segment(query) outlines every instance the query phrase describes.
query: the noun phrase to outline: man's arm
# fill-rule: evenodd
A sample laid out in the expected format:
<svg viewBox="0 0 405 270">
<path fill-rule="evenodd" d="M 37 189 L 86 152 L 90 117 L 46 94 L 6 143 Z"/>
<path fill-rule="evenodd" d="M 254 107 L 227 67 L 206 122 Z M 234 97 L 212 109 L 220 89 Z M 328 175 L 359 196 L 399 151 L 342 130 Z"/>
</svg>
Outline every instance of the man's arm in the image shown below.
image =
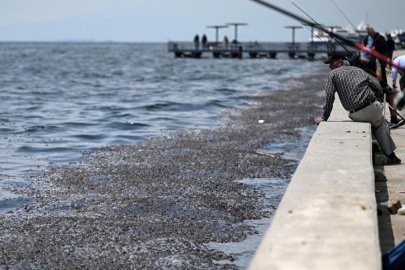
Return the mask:
<svg viewBox="0 0 405 270">
<path fill-rule="evenodd" d="M 323 106 L 324 112 L 322 118 L 323 119 L 326 121 L 327 121 L 330 115 L 333 108 L 333 104 L 335 99 L 335 94 L 336 90 L 335 85 L 333 81 L 333 74 L 330 73 L 328 77 L 328 80 L 326 86 L 326 102 L 324 108 Z"/>
</svg>

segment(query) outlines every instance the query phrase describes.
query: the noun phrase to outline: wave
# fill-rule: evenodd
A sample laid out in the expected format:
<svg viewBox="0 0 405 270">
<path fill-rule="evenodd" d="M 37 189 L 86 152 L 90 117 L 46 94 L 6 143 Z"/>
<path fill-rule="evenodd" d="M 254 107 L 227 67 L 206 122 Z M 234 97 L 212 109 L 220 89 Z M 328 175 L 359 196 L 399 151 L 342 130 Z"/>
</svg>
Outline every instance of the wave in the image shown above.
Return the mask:
<svg viewBox="0 0 405 270">
<path fill-rule="evenodd" d="M 73 134 L 75 135 L 70 135 L 71 138 L 77 138 L 81 140 L 90 141 L 98 141 L 106 139 L 109 136 L 105 134 Z"/>
<path fill-rule="evenodd" d="M 160 103 L 157 103 L 143 106 L 141 107 L 149 111 L 154 111 L 163 109 L 172 108 L 175 106 L 179 106 L 183 105 L 181 103 L 171 102 L 164 102 Z"/>
<path fill-rule="evenodd" d="M 65 152 L 69 152 L 73 150 L 69 147 L 46 147 L 48 146 L 42 147 L 24 146 L 22 146 L 17 148 L 17 152 L 32 153 L 44 153 Z"/>
<path fill-rule="evenodd" d="M 152 125 L 147 124 L 143 123 L 133 122 L 112 122 L 104 126 L 107 127 L 111 129 L 124 130 L 136 130 L 147 127 L 151 127 Z"/>
<path fill-rule="evenodd" d="M 236 89 L 226 88 L 217 88 L 219 89 L 215 89 L 215 91 L 228 94 L 228 93 L 231 94 L 238 92 Z"/>
</svg>

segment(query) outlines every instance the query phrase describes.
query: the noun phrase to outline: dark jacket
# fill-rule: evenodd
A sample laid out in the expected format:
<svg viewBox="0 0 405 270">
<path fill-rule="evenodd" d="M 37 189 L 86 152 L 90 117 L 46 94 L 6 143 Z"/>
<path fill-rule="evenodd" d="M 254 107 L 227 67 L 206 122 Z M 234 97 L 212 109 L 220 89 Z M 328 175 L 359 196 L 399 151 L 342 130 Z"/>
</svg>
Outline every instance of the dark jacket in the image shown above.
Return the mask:
<svg viewBox="0 0 405 270">
<path fill-rule="evenodd" d="M 387 50 L 388 52 L 396 50 L 395 49 L 395 42 L 392 38 L 388 38 L 386 42 L 387 44 Z"/>
<path fill-rule="evenodd" d="M 354 55 L 353 57 L 348 60 L 350 65 L 350 66 L 354 66 L 362 69 L 374 77 L 376 77 L 376 72 L 377 68 L 376 63 L 376 58 L 373 56 L 371 56 L 371 59 L 366 66 L 361 65 L 359 58 L 359 55 Z"/>
<path fill-rule="evenodd" d="M 373 46 L 377 52 L 381 54 L 386 55 L 387 48 L 387 44 L 386 43 L 385 38 L 378 33 L 377 32 L 374 38 Z M 385 68 L 386 63 L 384 61 L 380 60 L 379 61 L 381 65 L 382 79 L 385 83 L 387 82 L 387 78 Z M 369 35 L 368 35 L 364 38 L 363 43 L 366 47 L 367 45 L 367 40 Z"/>
<path fill-rule="evenodd" d="M 377 52 L 382 53 L 380 54 L 385 54 L 387 50 L 387 45 L 384 37 L 377 33 L 375 37 L 374 38 L 373 46 Z M 367 46 L 367 40 L 369 36 L 368 34 L 364 39 L 363 42 L 364 45 Z"/>
</svg>

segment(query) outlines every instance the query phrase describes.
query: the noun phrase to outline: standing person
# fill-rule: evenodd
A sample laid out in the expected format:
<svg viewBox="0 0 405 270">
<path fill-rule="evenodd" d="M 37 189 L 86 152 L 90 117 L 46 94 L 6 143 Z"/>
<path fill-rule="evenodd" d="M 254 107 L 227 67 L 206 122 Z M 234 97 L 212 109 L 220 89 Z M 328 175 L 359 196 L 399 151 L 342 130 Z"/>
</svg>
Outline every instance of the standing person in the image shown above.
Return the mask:
<svg viewBox="0 0 405 270">
<path fill-rule="evenodd" d="M 226 49 L 228 49 L 229 40 L 228 39 L 227 35 L 224 35 L 224 44 Z"/>
<path fill-rule="evenodd" d="M 198 50 L 199 48 L 199 36 L 197 33 L 194 38 L 195 49 Z"/>
<path fill-rule="evenodd" d="M 389 158 L 389 164 L 398 164 L 402 162 L 394 153 L 396 146 L 389 133 L 388 127 L 382 116 L 383 104 L 376 99 L 382 96 L 383 91 L 377 79 L 373 77 L 361 69 L 350 66 L 348 61 L 344 60 L 346 58 L 344 54 L 335 53 L 323 63 L 328 64 L 331 70 L 328 76 L 328 80 L 326 86 L 326 104 L 324 107 L 324 112 L 322 118 L 317 119 L 316 124 L 318 125 L 323 121 L 327 121 L 332 110 L 336 92 L 337 92 L 343 106 L 349 113 L 349 118 L 356 122 L 366 122 L 371 124 L 372 128 L 372 132 L 384 154 Z"/>
<path fill-rule="evenodd" d="M 387 46 L 387 57 L 391 59 L 392 59 L 393 55 L 393 51 L 395 50 L 395 42 L 392 38 L 391 34 L 389 33 L 387 33 L 387 42 L 386 40 Z M 391 68 L 391 65 L 390 66 Z"/>
<path fill-rule="evenodd" d="M 368 35 L 365 38 L 363 42 L 364 45 L 376 51 L 381 54 L 386 54 L 387 49 L 387 45 L 385 40 L 383 36 L 381 36 L 378 32 L 377 33 L 373 27 L 368 27 L 367 30 Z M 382 76 L 382 81 L 387 82 L 386 69 L 385 71 L 386 64 L 383 60 L 379 60 L 381 66 Z"/>
<path fill-rule="evenodd" d="M 206 49 L 207 38 L 205 34 L 203 34 L 202 39 L 202 45 L 203 49 Z"/>
</svg>

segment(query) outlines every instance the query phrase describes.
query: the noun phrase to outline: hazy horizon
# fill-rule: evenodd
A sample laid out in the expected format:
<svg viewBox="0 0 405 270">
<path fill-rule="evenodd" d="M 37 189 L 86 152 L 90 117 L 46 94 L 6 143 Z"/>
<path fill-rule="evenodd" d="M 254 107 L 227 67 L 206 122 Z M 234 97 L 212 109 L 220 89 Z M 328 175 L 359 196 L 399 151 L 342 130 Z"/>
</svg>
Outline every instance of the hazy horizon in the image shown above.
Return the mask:
<svg viewBox="0 0 405 270">
<path fill-rule="evenodd" d="M 240 22 L 249 24 L 238 28 L 238 41 L 291 41 L 291 30 L 284 28 L 289 25 L 300 25 L 298 22 L 249 0 L 135 0 L 98 0 L 59 2 L 48 0 L 40 0 L 33 2 L 29 0 L 15 0 L 3 3 L 0 12 L 0 41 L 13 42 L 115 42 L 164 43 L 168 41 L 191 41 L 195 34 L 206 34 L 209 40 L 215 40 L 215 30 L 205 28 L 209 25 L 222 25 L 226 23 Z M 383 33 L 398 28 L 405 29 L 405 0 L 390 0 L 383 2 L 375 0 L 333 0 L 356 27 L 363 20 L 367 20 L 376 30 Z M 350 24 L 331 1 L 313 0 L 309 1 L 298 0 L 294 2 L 318 22 L 327 25 L 336 25 L 345 28 Z M 302 17 L 307 18 L 304 14 L 289 1 L 271 1 L 267 1 Z M 296 41 L 308 41 L 311 32 L 304 28 L 296 31 Z M 234 39 L 234 26 L 219 31 L 219 41 L 226 34 L 230 39 Z"/>
</svg>

